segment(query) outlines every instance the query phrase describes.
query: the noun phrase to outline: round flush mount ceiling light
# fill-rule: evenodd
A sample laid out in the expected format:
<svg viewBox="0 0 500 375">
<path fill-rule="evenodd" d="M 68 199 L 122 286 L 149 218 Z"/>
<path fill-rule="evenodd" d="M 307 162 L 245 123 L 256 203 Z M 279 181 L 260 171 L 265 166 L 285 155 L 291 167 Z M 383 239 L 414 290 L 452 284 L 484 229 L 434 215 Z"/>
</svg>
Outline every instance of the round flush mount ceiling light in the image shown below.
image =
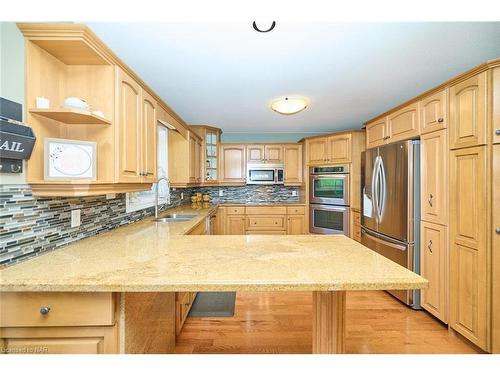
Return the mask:
<svg viewBox="0 0 500 375">
<path fill-rule="evenodd" d="M 305 98 L 291 97 L 285 97 L 278 99 L 274 100 L 271 104 L 271 109 L 278 113 L 286 115 L 290 115 L 298 113 L 302 111 L 307 108 L 308 102 Z"/>
</svg>

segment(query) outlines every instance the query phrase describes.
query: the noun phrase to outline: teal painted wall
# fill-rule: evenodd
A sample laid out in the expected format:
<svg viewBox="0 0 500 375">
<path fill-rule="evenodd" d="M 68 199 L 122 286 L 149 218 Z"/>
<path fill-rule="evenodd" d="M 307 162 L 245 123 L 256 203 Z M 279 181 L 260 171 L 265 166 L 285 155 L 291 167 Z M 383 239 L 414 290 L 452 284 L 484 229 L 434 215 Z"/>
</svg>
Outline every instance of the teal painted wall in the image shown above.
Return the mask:
<svg viewBox="0 0 500 375">
<path fill-rule="evenodd" d="M 222 143 L 239 143 L 262 142 L 273 143 L 296 142 L 302 138 L 312 136 L 320 133 L 229 133 L 222 132 Z"/>
<path fill-rule="evenodd" d="M 14 22 L 1 22 L 0 27 L 0 96 L 19 103 L 24 104 L 24 38 Z"/>
</svg>

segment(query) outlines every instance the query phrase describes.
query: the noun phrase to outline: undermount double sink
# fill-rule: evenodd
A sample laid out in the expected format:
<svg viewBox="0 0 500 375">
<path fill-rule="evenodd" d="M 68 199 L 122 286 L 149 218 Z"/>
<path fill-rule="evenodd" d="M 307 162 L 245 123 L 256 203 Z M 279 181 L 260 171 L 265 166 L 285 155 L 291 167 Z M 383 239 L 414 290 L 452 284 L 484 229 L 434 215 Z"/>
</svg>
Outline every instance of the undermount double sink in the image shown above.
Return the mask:
<svg viewBox="0 0 500 375">
<path fill-rule="evenodd" d="M 155 222 L 179 222 L 188 221 L 192 219 L 198 215 L 192 214 L 169 214 L 164 216 L 163 217 L 154 219 Z"/>
</svg>

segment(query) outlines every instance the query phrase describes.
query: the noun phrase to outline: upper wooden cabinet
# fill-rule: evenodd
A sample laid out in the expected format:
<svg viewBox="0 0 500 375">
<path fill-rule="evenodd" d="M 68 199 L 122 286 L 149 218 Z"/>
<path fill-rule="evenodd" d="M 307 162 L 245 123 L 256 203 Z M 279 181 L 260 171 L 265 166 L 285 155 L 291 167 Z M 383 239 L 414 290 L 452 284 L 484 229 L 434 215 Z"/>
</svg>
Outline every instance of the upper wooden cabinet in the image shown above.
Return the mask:
<svg viewBox="0 0 500 375">
<path fill-rule="evenodd" d="M 448 102 L 447 98 L 448 94 L 448 90 L 446 89 L 430 95 L 420 101 L 420 123 L 421 133 L 423 134 L 446 128 L 447 126 L 447 116 Z"/>
<path fill-rule="evenodd" d="M 246 146 L 241 144 L 221 144 L 221 157 L 220 164 L 221 182 L 224 183 L 239 183 L 237 184 L 245 183 L 246 179 Z"/>
<path fill-rule="evenodd" d="M 279 144 L 247 144 L 247 163 L 283 163 L 283 145 Z"/>
<path fill-rule="evenodd" d="M 169 177 L 171 185 L 175 187 L 183 187 L 201 184 L 201 171 L 202 141 L 193 131 L 188 131 L 186 139 L 178 132 L 170 130 L 168 139 L 169 145 L 168 151 L 169 153 L 168 161 L 169 165 Z"/>
<path fill-rule="evenodd" d="M 219 180 L 219 151 L 220 139 L 222 131 L 218 128 L 206 125 L 191 125 L 190 128 L 202 139 L 201 154 L 201 182 L 205 185 L 210 185 L 217 184 Z"/>
<path fill-rule="evenodd" d="M 387 132 L 387 118 L 383 118 L 366 124 L 366 147 L 369 148 L 377 147 L 386 144 L 388 137 Z"/>
<path fill-rule="evenodd" d="M 284 146 L 284 179 L 285 185 L 301 185 L 303 181 L 303 174 L 302 151 L 302 144 L 288 144 Z"/>
<path fill-rule="evenodd" d="M 387 116 L 387 142 L 396 142 L 407 139 L 416 138 L 420 135 L 419 112 L 419 107 L 418 103 L 413 103 L 405 107 L 392 113 Z"/>
<path fill-rule="evenodd" d="M 310 164 L 319 164 L 323 163 L 327 161 L 328 153 L 328 140 L 325 136 L 324 138 L 316 138 L 307 140 L 307 151 L 308 149 L 307 155 L 309 165 Z"/>
<path fill-rule="evenodd" d="M 141 140 L 142 182 L 155 182 L 157 178 L 157 163 L 156 159 L 157 155 L 157 119 L 156 115 L 157 107 L 158 106 L 156 101 L 150 94 L 143 90 L 142 91 L 142 127 L 141 131 L 142 135 Z"/>
<path fill-rule="evenodd" d="M 141 116 L 142 104 L 141 94 L 142 90 L 139 84 L 125 72 L 117 68 L 117 110 L 118 130 L 117 145 L 119 149 L 118 178 L 120 182 L 136 182 L 142 180 L 142 175 L 143 167 L 141 159 L 142 153 L 142 120 Z"/>
<path fill-rule="evenodd" d="M 426 221 L 445 225 L 447 224 L 448 198 L 448 179 L 447 162 L 448 158 L 447 135 L 447 130 L 443 129 L 435 132 L 423 134 L 421 138 L 421 219 Z"/>
<path fill-rule="evenodd" d="M 306 138 L 306 148 L 307 164 L 310 165 L 335 164 L 350 163 L 353 157 L 353 136 L 359 137 L 364 132 L 354 131 L 349 132 L 344 132 L 337 134 L 326 135 L 322 137 Z"/>
<path fill-rule="evenodd" d="M 492 353 L 500 353 L 500 250 L 500 189 L 498 188 L 500 185 L 500 144 L 495 144 L 493 147 L 493 163 L 492 190 L 492 224 L 491 228 L 492 244 L 491 248 L 493 249 L 492 254 L 492 297 Z"/>
<path fill-rule="evenodd" d="M 462 148 L 485 144 L 486 142 L 487 120 L 487 76 L 488 72 L 483 72 L 454 85 L 450 89 L 450 149 Z"/>
<path fill-rule="evenodd" d="M 492 69 L 492 135 L 493 143 L 500 144 L 500 68 Z"/>
<path fill-rule="evenodd" d="M 351 147 L 352 135 L 349 133 L 345 133 L 347 134 L 336 135 L 328 137 L 328 157 L 327 155 L 328 162 L 335 163 L 347 163 L 351 161 Z"/>
<path fill-rule="evenodd" d="M 246 146 L 247 154 L 247 162 L 250 163 L 264 162 L 265 158 L 265 146 L 263 145 L 258 145 L 250 144 Z"/>
</svg>

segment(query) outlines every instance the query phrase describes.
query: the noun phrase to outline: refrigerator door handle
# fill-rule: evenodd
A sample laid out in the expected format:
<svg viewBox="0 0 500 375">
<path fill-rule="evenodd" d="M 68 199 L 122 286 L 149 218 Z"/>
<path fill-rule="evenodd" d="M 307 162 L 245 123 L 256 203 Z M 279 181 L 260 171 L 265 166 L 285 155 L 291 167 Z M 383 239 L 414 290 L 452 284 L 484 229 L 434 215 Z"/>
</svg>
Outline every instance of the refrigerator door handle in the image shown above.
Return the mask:
<svg viewBox="0 0 500 375">
<path fill-rule="evenodd" d="M 391 241 L 383 239 L 380 235 L 376 236 L 366 229 L 365 228 L 361 228 L 362 233 L 363 233 L 368 237 L 375 242 L 391 247 L 401 251 L 406 251 L 407 247 L 405 245 Z"/>
<path fill-rule="evenodd" d="M 379 221 L 381 221 L 384 213 L 387 193 L 386 190 L 387 187 L 385 170 L 383 160 L 381 156 L 380 158 L 379 164 L 380 184 L 380 190 L 379 213 Z"/>
<path fill-rule="evenodd" d="M 373 206 L 374 216 L 377 222 L 378 222 L 378 196 L 377 192 L 378 182 L 377 183 L 378 177 L 378 167 L 379 157 L 378 155 L 375 159 L 372 174 L 372 184 L 371 188 L 372 192 L 372 200 Z"/>
</svg>

